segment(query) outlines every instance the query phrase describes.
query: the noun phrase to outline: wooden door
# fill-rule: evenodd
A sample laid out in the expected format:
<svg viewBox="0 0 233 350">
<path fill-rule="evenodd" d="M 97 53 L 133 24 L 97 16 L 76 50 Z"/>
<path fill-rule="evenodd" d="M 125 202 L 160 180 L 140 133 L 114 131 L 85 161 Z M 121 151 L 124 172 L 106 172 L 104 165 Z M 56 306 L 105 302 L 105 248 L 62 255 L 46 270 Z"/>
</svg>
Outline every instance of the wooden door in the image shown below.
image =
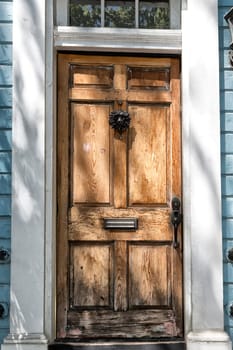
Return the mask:
<svg viewBox="0 0 233 350">
<path fill-rule="evenodd" d="M 179 247 L 173 247 L 173 228 L 170 222 L 171 210 L 171 201 L 174 196 L 181 197 L 180 84 L 179 60 L 175 58 L 154 58 L 58 54 L 58 157 L 57 180 L 58 187 L 57 254 L 57 338 L 82 339 L 176 339 L 182 337 L 183 332 L 182 309 L 182 241 L 181 226 L 178 231 Z M 111 112 L 120 110 L 128 112 L 131 119 L 129 129 L 120 134 L 109 125 L 109 116 Z M 117 229 L 105 229 L 103 220 L 117 218 L 118 226 L 121 218 L 132 220 Z M 131 226 L 134 221 L 138 221 L 138 227 Z"/>
</svg>

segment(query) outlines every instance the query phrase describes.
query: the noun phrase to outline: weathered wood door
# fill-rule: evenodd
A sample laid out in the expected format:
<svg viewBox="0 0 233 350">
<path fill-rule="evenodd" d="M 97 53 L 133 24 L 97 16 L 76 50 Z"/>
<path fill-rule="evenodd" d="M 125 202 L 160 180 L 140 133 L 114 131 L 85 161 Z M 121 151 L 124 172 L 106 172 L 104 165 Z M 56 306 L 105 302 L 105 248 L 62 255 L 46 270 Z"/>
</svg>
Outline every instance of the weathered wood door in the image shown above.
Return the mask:
<svg viewBox="0 0 233 350">
<path fill-rule="evenodd" d="M 58 187 L 57 254 L 57 337 L 76 339 L 172 339 L 182 337 L 182 241 L 181 226 L 178 231 L 179 247 L 173 248 L 173 228 L 170 222 L 172 196 L 181 197 L 180 84 L 179 60 L 175 58 L 154 58 L 58 54 L 58 157 L 57 180 Z M 111 112 L 120 110 L 128 112 L 131 119 L 129 129 L 120 134 L 109 126 L 109 116 Z M 123 229 L 104 229 L 105 218 L 129 218 L 138 220 L 138 228 L 132 229 L 123 223 Z"/>
</svg>

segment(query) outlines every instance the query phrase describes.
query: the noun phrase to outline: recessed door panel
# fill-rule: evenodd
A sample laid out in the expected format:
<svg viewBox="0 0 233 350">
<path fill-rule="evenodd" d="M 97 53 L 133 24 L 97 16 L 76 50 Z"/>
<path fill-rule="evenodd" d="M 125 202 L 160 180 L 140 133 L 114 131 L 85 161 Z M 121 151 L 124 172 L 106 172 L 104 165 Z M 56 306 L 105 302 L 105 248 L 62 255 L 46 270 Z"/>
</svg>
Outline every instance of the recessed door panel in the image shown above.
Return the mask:
<svg viewBox="0 0 233 350">
<path fill-rule="evenodd" d="M 73 135 L 73 185 L 73 203 L 110 203 L 110 176 L 111 172 L 110 153 L 110 146 L 111 142 L 110 135 L 110 130 L 108 122 L 108 116 L 111 110 L 111 105 L 98 104 L 87 104 L 71 103 L 71 115 L 73 122 L 73 127 L 72 131 Z"/>
<path fill-rule="evenodd" d="M 129 247 L 129 304 L 131 308 L 143 307 L 153 308 L 168 307 L 171 299 L 171 291 L 170 287 L 171 275 L 170 265 L 171 259 L 171 247 L 166 245 L 159 246 L 157 245 L 142 245 L 144 244 L 138 245 L 130 244 Z"/>
<path fill-rule="evenodd" d="M 129 184 L 129 205 L 137 205 L 142 204 L 146 205 L 167 204 L 167 192 L 169 183 L 169 170 L 171 160 L 169 156 L 171 137 L 169 123 L 169 113 L 168 108 L 155 105 L 138 106 L 130 105 L 128 109 L 131 117 L 131 126 L 129 132 L 129 172 L 128 176 Z"/>
<path fill-rule="evenodd" d="M 70 254 L 71 258 L 70 287 L 71 308 L 81 308 L 85 307 L 87 308 L 98 307 L 110 307 L 111 303 L 112 287 L 112 270 L 113 266 L 112 261 L 112 244 L 85 244 L 79 245 L 71 245 L 71 252 Z"/>
</svg>

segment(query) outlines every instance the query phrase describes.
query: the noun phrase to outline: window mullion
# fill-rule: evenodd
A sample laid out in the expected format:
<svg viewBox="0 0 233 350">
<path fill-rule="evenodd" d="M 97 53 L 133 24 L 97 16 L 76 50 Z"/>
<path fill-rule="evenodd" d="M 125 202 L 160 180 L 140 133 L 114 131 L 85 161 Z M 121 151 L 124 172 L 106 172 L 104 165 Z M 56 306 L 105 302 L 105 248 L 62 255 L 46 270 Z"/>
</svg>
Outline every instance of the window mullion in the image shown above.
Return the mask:
<svg viewBox="0 0 233 350">
<path fill-rule="evenodd" d="M 139 0 L 135 0 L 135 27 L 138 28 L 139 28 Z"/>
<path fill-rule="evenodd" d="M 66 26 L 70 24 L 68 24 L 69 8 L 69 1 L 67 0 L 57 0 L 56 3 L 56 24 L 59 26 Z"/>
<path fill-rule="evenodd" d="M 170 5 L 170 29 L 179 29 L 180 27 L 180 23 L 181 5 L 181 0 L 172 0 L 174 1 L 169 1 Z"/>
<path fill-rule="evenodd" d="M 105 0 L 101 0 L 101 27 L 104 27 L 105 25 Z"/>
</svg>

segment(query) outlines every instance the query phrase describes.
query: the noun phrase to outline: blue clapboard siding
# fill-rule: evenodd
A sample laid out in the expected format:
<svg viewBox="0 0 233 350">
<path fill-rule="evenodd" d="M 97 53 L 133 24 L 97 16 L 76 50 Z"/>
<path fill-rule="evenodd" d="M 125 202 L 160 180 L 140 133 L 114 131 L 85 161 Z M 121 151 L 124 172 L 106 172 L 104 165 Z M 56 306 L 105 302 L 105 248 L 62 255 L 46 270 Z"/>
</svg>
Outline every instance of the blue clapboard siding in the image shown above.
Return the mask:
<svg viewBox="0 0 233 350">
<path fill-rule="evenodd" d="M 0 248 L 10 250 L 11 216 L 11 138 L 12 116 L 12 12 L 13 1 L 0 1 Z M 5 305 L 9 305 L 10 275 L 10 262 L 4 264 L 0 262 L 0 302 Z M 9 332 L 9 316 L 7 316 L 0 320 L 0 343 L 2 343 L 3 339 Z"/>
<path fill-rule="evenodd" d="M 230 33 L 227 24 L 224 19 L 224 15 L 233 5 L 232 0 L 219 0 L 219 39 L 220 61 L 220 81 L 221 135 L 221 149 L 222 155 L 221 159 L 222 179 L 222 195 L 223 235 L 223 262 L 224 284 L 224 316 L 225 328 L 233 340 L 233 318 L 229 312 L 231 304 L 233 304 L 233 265 L 228 258 L 228 252 L 233 246 L 233 67 L 231 67 L 228 55 L 229 47 L 231 40 Z"/>
</svg>

